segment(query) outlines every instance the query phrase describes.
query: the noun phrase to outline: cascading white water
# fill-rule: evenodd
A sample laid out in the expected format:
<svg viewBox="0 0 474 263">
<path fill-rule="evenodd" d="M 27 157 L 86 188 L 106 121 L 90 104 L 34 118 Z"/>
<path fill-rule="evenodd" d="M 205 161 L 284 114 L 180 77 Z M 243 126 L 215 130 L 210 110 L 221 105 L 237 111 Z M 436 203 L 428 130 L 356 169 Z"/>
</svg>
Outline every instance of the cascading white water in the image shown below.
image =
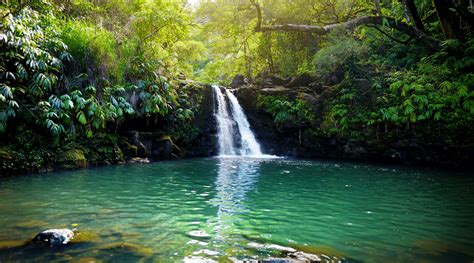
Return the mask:
<svg viewBox="0 0 474 263">
<path fill-rule="evenodd" d="M 226 90 L 226 94 L 229 99 L 231 105 L 233 117 L 237 124 L 241 138 L 241 144 L 240 155 L 249 156 L 247 155 L 254 156 L 261 156 L 262 154 L 260 147 L 253 133 L 250 128 L 250 125 L 243 110 L 234 94 L 228 90 Z"/>
<path fill-rule="evenodd" d="M 224 96 L 218 86 L 212 85 L 217 103 L 217 110 L 215 116 L 216 116 L 218 132 L 219 151 L 219 155 L 223 156 L 224 155 L 235 155 L 236 153 L 233 141 L 233 127 L 232 120 L 227 109 L 227 104 Z"/>
<path fill-rule="evenodd" d="M 260 146 L 250 128 L 250 125 L 236 97 L 228 90 L 226 90 L 226 95 L 230 102 L 232 113 L 230 116 L 226 99 L 220 88 L 214 85 L 213 88 L 217 103 L 217 110 L 215 116 L 216 116 L 218 132 L 219 154 L 220 156 L 239 155 L 243 156 L 264 157 L 261 151 Z M 239 150 L 235 148 L 233 137 L 240 134 L 240 138 L 241 146 Z M 234 119 L 237 125 L 238 132 L 234 131 Z"/>
</svg>

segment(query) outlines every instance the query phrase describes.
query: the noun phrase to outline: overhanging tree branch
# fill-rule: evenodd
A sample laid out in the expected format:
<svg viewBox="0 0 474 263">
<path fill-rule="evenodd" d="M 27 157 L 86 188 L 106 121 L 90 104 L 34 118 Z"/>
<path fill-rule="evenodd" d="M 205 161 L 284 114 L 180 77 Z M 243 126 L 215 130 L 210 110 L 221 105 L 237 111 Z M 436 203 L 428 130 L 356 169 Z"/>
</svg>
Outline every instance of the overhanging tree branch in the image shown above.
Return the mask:
<svg viewBox="0 0 474 263">
<path fill-rule="evenodd" d="M 381 29 L 376 25 L 370 25 L 368 26 L 372 27 L 395 42 L 406 45 L 412 39 L 411 37 L 407 40 L 401 40 L 397 39 Z"/>
<path fill-rule="evenodd" d="M 327 34 L 338 28 L 343 28 L 349 30 L 353 30 L 357 27 L 363 25 L 381 25 L 390 27 L 406 34 L 418 41 L 429 49 L 436 50 L 440 48 L 440 42 L 414 27 L 390 17 L 382 16 L 365 16 L 353 19 L 345 22 L 321 26 L 310 25 L 292 24 L 268 25 L 262 25 L 262 20 L 261 9 L 259 5 L 255 0 L 251 0 L 251 3 L 256 7 L 258 21 L 255 30 L 257 32 L 277 31 L 290 32 L 304 32 L 322 35 Z"/>
</svg>

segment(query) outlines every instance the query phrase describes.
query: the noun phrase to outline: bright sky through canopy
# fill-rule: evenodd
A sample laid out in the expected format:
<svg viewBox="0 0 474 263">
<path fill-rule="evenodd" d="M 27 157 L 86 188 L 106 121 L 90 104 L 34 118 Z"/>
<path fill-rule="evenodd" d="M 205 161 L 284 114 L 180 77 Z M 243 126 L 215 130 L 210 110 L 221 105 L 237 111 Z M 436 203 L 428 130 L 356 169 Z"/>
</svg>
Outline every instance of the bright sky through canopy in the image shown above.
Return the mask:
<svg viewBox="0 0 474 263">
<path fill-rule="evenodd" d="M 200 0 L 187 0 L 188 3 L 192 6 L 197 6 L 197 5 L 199 1 Z"/>
</svg>

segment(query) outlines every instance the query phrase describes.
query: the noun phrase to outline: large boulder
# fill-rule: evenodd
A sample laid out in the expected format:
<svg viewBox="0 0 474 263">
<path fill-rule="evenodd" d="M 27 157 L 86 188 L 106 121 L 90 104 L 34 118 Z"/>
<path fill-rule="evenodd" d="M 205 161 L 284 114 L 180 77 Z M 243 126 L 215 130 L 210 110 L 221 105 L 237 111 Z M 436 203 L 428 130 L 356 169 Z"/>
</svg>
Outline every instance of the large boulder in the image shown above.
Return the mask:
<svg viewBox="0 0 474 263">
<path fill-rule="evenodd" d="M 153 138 L 153 133 L 149 132 L 130 131 L 129 133 L 130 139 L 131 144 L 137 148 L 137 156 L 142 158 L 146 158 L 151 157 L 152 142 Z"/>
<path fill-rule="evenodd" d="M 74 232 L 72 230 L 68 229 L 49 229 L 39 233 L 34 237 L 33 242 L 33 243 L 38 244 L 43 244 L 51 246 L 58 246 L 67 244 L 74 236 Z"/>
<path fill-rule="evenodd" d="M 163 135 L 154 140 L 153 144 L 152 155 L 153 158 L 165 158 L 176 157 L 180 156 L 180 149 L 173 141 L 171 137 L 167 135 Z"/>
<path fill-rule="evenodd" d="M 291 78 L 287 78 L 283 79 L 279 77 L 275 76 L 267 76 L 269 77 L 264 77 L 263 82 L 263 87 L 276 86 L 283 86 L 287 84 L 291 81 Z"/>
<path fill-rule="evenodd" d="M 288 88 L 295 87 L 307 86 L 314 81 L 313 80 L 313 79 L 309 74 L 305 73 L 293 78 L 287 85 L 286 83 L 286 87 L 290 87 Z"/>
<path fill-rule="evenodd" d="M 232 88 L 236 88 L 247 84 L 247 82 L 245 78 L 242 74 L 237 74 L 232 81 L 229 86 Z"/>
</svg>

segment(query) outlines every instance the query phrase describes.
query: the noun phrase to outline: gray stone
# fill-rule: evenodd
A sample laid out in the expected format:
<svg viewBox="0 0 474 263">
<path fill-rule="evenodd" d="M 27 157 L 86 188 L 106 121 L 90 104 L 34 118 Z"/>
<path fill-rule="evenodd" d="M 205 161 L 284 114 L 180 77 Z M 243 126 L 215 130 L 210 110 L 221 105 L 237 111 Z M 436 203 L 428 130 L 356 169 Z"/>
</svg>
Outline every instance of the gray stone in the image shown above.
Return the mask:
<svg viewBox="0 0 474 263">
<path fill-rule="evenodd" d="M 129 163 L 150 163 L 149 159 L 147 158 L 133 157 L 135 158 L 131 158 L 129 161 Z"/>
<path fill-rule="evenodd" d="M 266 86 L 282 86 L 288 84 L 291 80 L 291 78 L 283 79 L 276 76 L 268 76 L 263 79 L 263 85 Z"/>
<path fill-rule="evenodd" d="M 305 262 L 321 262 L 321 261 L 320 257 L 314 254 L 306 253 L 301 251 L 297 251 L 299 252 L 289 253 L 288 256 L 293 257 L 300 261 Z"/>
<path fill-rule="evenodd" d="M 286 87 L 293 87 L 308 86 L 313 81 L 312 77 L 308 74 L 305 73 L 301 75 L 294 78 L 287 84 L 286 83 Z"/>
<path fill-rule="evenodd" d="M 232 88 L 235 88 L 248 84 L 245 78 L 242 74 L 237 74 L 232 81 L 229 86 Z"/>
<path fill-rule="evenodd" d="M 52 246 L 64 245 L 68 243 L 74 236 L 74 232 L 72 230 L 68 229 L 48 229 L 36 235 L 33 240 L 34 243 L 42 244 L 46 244 Z"/>
</svg>

